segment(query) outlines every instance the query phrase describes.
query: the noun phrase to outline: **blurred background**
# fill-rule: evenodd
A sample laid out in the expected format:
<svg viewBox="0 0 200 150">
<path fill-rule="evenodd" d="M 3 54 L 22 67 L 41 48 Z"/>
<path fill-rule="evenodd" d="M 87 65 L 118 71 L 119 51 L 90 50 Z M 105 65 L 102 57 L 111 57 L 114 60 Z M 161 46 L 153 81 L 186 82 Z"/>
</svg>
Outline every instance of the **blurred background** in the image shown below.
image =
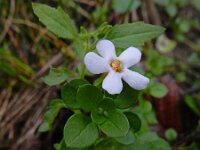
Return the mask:
<svg viewBox="0 0 200 150">
<path fill-rule="evenodd" d="M 200 145 L 200 43 L 200 0 L 95 0 L 37 0 L 33 1 L 27 0 L 0 0 L 0 87 L 0 149 L 5 150 L 9 149 L 16 150 L 35 150 L 44 149 L 49 150 L 53 149 L 53 143 L 59 142 L 62 136 L 62 129 L 68 117 L 71 113 L 66 110 L 60 112 L 52 130 L 47 133 L 39 133 L 37 130 L 43 119 L 43 115 L 51 98 L 58 98 L 60 93 L 59 86 L 53 87 L 49 87 L 42 82 L 41 77 L 47 75 L 51 66 L 58 68 L 64 66 L 69 69 L 73 69 L 79 61 L 78 56 L 72 51 L 71 42 L 58 38 L 41 24 L 33 13 L 31 2 L 37 2 L 46 4 L 53 7 L 61 6 L 75 22 L 78 28 L 83 25 L 88 31 L 92 31 L 98 28 L 102 23 L 107 22 L 112 25 L 123 23 L 141 21 L 156 25 L 160 25 L 166 28 L 166 32 L 157 39 L 146 44 L 143 51 L 143 60 L 140 65 L 157 81 L 161 82 L 168 89 L 167 92 L 162 93 L 163 88 L 158 86 L 150 89 L 150 94 L 146 96 L 150 103 L 155 119 L 152 119 L 152 116 L 148 116 L 150 127 L 159 135 L 169 141 L 173 149 L 179 149 L 198 150 Z M 173 140 L 170 140 L 170 133 L 166 135 L 166 129 L 173 129 L 172 135 L 177 134 Z M 149 109 L 146 105 L 143 109 Z"/>
</svg>

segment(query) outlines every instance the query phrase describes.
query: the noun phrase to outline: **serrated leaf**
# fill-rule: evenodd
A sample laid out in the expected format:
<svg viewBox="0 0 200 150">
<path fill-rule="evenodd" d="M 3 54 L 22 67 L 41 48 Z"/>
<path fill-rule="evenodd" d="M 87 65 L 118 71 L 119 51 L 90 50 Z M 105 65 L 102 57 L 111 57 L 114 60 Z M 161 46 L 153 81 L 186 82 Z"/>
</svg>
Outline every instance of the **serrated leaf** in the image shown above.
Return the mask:
<svg viewBox="0 0 200 150">
<path fill-rule="evenodd" d="M 58 8 L 56 9 L 46 5 L 37 3 L 32 3 L 33 10 L 34 12 L 42 23 L 46 26 L 48 30 L 49 30 L 55 34 L 59 37 L 67 39 L 74 39 L 75 36 L 76 38 L 77 30 L 75 26 L 74 23 L 71 19 L 64 11 L 62 8 Z"/>
<path fill-rule="evenodd" d="M 105 111 L 103 114 L 96 112 L 98 111 L 93 111 L 91 115 L 92 115 L 92 120 L 96 123 L 97 123 L 99 128 L 108 136 L 113 137 L 117 137 L 124 136 L 128 133 L 129 127 L 128 119 L 126 117 L 123 113 L 118 110 L 113 110 L 109 111 Z"/>
<path fill-rule="evenodd" d="M 83 85 L 88 84 L 89 84 L 86 80 L 80 79 L 75 79 L 66 84 L 64 86 L 61 90 L 61 97 L 66 106 L 66 107 L 73 108 L 80 108 L 80 104 L 77 102 L 76 97 L 78 88 Z"/>
<path fill-rule="evenodd" d="M 96 87 L 92 85 L 85 85 L 81 86 L 78 90 L 77 95 L 77 100 L 81 107 L 82 108 L 87 111 L 93 111 L 91 110 L 95 109 L 98 104 L 103 98 L 103 96 L 100 90 Z"/>
<path fill-rule="evenodd" d="M 142 22 L 136 22 L 138 23 L 133 23 L 118 25 L 114 26 L 111 30 L 107 35 L 106 38 L 110 40 L 114 43 L 117 48 L 124 48 L 124 49 L 131 46 L 140 46 L 144 45 L 144 42 L 146 42 L 158 36 L 163 33 L 165 29 L 163 27 L 147 24 L 146 24 Z"/>
<path fill-rule="evenodd" d="M 68 70 L 64 69 L 50 68 L 49 74 L 41 79 L 47 84 L 47 85 L 52 86 L 59 84 L 63 82 L 70 76 L 70 72 Z"/>
<path fill-rule="evenodd" d="M 44 116 L 44 120 L 42 124 L 40 126 L 38 130 L 40 131 L 38 132 L 44 132 L 49 131 L 52 127 L 54 121 L 56 117 L 60 111 L 64 106 L 64 105 L 61 100 L 57 99 L 53 100 L 52 100 L 49 105 L 48 108 L 49 109 L 45 112 Z"/>
<path fill-rule="evenodd" d="M 84 116 L 80 114 L 76 114 L 72 116 L 71 116 L 67 122 L 64 128 L 64 139 L 67 146 L 67 147 L 82 148 L 92 145 L 95 142 L 98 137 L 98 130 L 95 124 L 91 122 L 91 120 L 85 116 Z"/>
</svg>

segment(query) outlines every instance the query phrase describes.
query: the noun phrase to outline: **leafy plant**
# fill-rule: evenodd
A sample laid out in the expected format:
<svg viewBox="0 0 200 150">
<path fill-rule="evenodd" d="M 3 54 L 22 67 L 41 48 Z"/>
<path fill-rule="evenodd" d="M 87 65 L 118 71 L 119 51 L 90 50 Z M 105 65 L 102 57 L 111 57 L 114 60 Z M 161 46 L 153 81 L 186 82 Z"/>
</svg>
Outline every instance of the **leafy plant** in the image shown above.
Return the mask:
<svg viewBox="0 0 200 150">
<path fill-rule="evenodd" d="M 94 82 L 91 80 L 86 80 L 85 75 L 92 75 L 87 72 L 84 63 L 83 65 L 84 55 L 90 51 L 95 51 L 95 44 L 101 39 L 108 39 L 113 42 L 119 52 L 123 48 L 127 48 L 131 46 L 142 46 L 146 42 L 158 36 L 164 32 L 164 28 L 157 26 L 148 24 L 141 22 L 125 24 L 121 24 L 113 26 L 108 25 L 105 23 L 100 26 L 96 31 L 89 32 L 82 26 L 79 33 L 73 22 L 67 14 L 60 8 L 56 9 L 39 3 L 34 3 L 32 4 L 34 12 L 42 23 L 54 34 L 61 38 L 72 41 L 73 49 L 80 58 L 81 62 L 77 65 L 77 69 L 74 71 L 70 71 L 66 69 L 61 69 L 51 68 L 49 75 L 43 78 L 43 81 L 50 86 L 56 85 L 65 82 L 61 89 L 61 99 L 52 101 L 44 117 L 44 121 L 38 130 L 43 131 L 47 131 L 51 129 L 54 120 L 61 109 L 68 109 L 75 113 L 66 121 L 63 133 L 64 136 L 60 143 L 55 145 L 56 150 L 73 149 L 91 149 L 89 148 L 101 149 L 111 147 L 115 149 L 141 149 L 145 148 L 154 149 L 164 148 L 169 149 L 169 145 L 155 134 L 148 130 L 140 131 L 142 125 L 143 127 L 143 122 L 140 116 L 142 113 L 136 113 L 133 111 L 136 107 L 139 99 L 143 104 L 146 111 L 151 110 L 151 104 L 140 99 L 142 98 L 144 93 L 132 89 L 129 84 L 123 83 L 124 88 L 121 93 L 114 95 L 109 94 L 99 86 L 105 76 L 104 75 Z M 157 84 L 149 90 L 151 94 L 158 97 L 165 95 L 167 91 L 163 85 Z M 119 62 L 115 61 L 113 67 Z M 135 136 L 136 133 L 140 133 L 138 137 Z M 161 90 L 161 92 L 157 93 L 157 89 Z M 134 75 L 139 76 L 136 72 Z"/>
</svg>

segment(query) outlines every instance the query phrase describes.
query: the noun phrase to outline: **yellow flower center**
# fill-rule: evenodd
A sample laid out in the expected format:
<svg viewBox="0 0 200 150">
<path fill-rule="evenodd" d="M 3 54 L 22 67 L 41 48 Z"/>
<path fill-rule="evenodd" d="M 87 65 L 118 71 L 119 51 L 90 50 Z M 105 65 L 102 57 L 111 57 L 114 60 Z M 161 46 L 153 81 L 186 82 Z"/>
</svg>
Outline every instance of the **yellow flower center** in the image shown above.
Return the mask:
<svg viewBox="0 0 200 150">
<path fill-rule="evenodd" d="M 112 61 L 110 65 L 115 72 L 121 72 L 123 68 L 123 66 L 120 60 L 118 59 L 114 59 L 116 60 Z"/>
</svg>

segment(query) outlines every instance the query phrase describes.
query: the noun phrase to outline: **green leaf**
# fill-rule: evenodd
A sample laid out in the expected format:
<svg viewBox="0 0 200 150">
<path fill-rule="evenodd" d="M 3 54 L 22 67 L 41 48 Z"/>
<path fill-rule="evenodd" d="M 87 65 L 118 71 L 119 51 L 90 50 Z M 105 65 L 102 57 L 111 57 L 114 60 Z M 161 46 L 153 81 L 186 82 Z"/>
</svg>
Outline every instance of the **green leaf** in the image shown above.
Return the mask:
<svg viewBox="0 0 200 150">
<path fill-rule="evenodd" d="M 172 128 L 168 129 L 165 131 L 165 136 L 168 141 L 174 141 L 177 137 L 177 132 Z"/>
<path fill-rule="evenodd" d="M 159 4 L 157 5 L 165 6 L 169 4 L 170 2 L 170 0 L 155 0 L 155 3 Z"/>
<path fill-rule="evenodd" d="M 124 114 L 118 110 L 111 110 L 109 111 L 104 111 L 103 114 L 96 111 L 93 111 L 91 115 L 93 121 L 98 124 L 98 127 L 108 136 L 112 137 L 116 137 L 125 136 L 128 132 L 129 128 L 129 124 L 128 120 Z"/>
<path fill-rule="evenodd" d="M 85 85 L 81 86 L 78 90 L 77 95 L 77 100 L 81 107 L 82 108 L 86 111 L 91 111 L 96 108 L 98 104 L 103 98 L 103 96 L 100 90 L 96 87 L 92 85 Z"/>
<path fill-rule="evenodd" d="M 138 132 L 140 130 L 141 126 L 141 121 L 139 117 L 137 117 L 139 116 L 131 112 L 126 112 L 124 113 L 128 119 L 130 127 L 133 132 Z"/>
<path fill-rule="evenodd" d="M 135 141 L 135 135 L 134 137 L 133 132 L 129 131 L 126 136 L 118 137 L 115 138 L 115 140 L 124 145 L 128 145 L 134 143 Z"/>
<path fill-rule="evenodd" d="M 113 99 L 106 97 L 98 104 L 98 107 L 103 109 L 104 110 L 112 110 L 116 108 L 116 106 L 113 100 Z"/>
<path fill-rule="evenodd" d="M 56 9 L 43 4 L 36 3 L 32 3 L 33 10 L 34 12 L 42 23 L 46 26 L 48 30 L 49 30 L 55 34 L 59 37 L 67 39 L 73 39 L 76 37 L 77 31 L 76 27 L 75 27 L 74 23 L 70 18 L 64 11 L 64 10 L 60 8 Z"/>
<path fill-rule="evenodd" d="M 159 83 L 155 83 L 149 87 L 150 89 L 150 94 L 155 97 L 158 98 L 164 97 L 168 92 L 169 91 L 167 87 L 163 84 Z"/>
<path fill-rule="evenodd" d="M 98 130 L 95 124 L 91 122 L 91 120 L 87 117 L 80 114 L 76 114 L 72 116 L 71 116 L 67 122 L 64 128 L 64 139 L 67 146 L 67 147 L 82 148 L 92 145 L 97 139 L 98 137 Z"/>
<path fill-rule="evenodd" d="M 173 4 L 169 4 L 168 6 L 167 4 L 166 10 L 168 14 L 170 17 L 174 17 L 177 13 L 177 6 Z"/>
<path fill-rule="evenodd" d="M 154 132 L 148 131 L 149 132 L 145 132 L 141 134 L 138 138 L 138 140 L 140 143 L 144 143 L 148 145 L 148 150 L 150 149 L 151 150 L 169 150 L 171 149 L 168 143 L 164 140 L 158 137 Z"/>
<path fill-rule="evenodd" d="M 44 116 L 44 120 L 42 124 L 40 126 L 38 130 L 40 131 L 38 132 L 44 132 L 49 131 L 52 127 L 53 123 L 56 118 L 56 117 L 60 111 L 64 106 L 63 102 L 59 99 L 54 99 L 56 100 L 52 100 L 49 105 L 48 108 L 47 112 L 45 112 Z"/>
<path fill-rule="evenodd" d="M 196 7 L 196 9 L 200 10 L 200 0 L 192 0 L 191 2 L 194 7 Z"/>
<path fill-rule="evenodd" d="M 139 92 L 135 90 L 126 84 L 124 82 L 124 87 L 122 92 L 119 94 L 115 100 L 115 103 L 118 108 L 123 109 L 128 108 L 134 105 L 134 103 L 135 105 L 138 99 L 138 96 Z"/>
<path fill-rule="evenodd" d="M 95 146 L 95 150 L 121 150 L 121 144 L 115 141 L 114 139 L 110 138 L 105 138 L 105 139 L 101 141 L 97 144 Z"/>
<path fill-rule="evenodd" d="M 61 97 L 66 106 L 66 107 L 73 108 L 80 108 L 80 104 L 77 102 L 76 98 L 77 92 L 79 87 L 86 84 L 90 84 L 85 80 L 81 79 L 75 79 L 66 84 L 64 86 L 61 90 Z"/>
<path fill-rule="evenodd" d="M 136 9 L 140 6 L 141 3 L 140 0 L 128 0 L 124 1 L 118 0 L 112 0 L 112 7 L 113 7 L 115 11 L 122 13 L 128 12 L 128 11 Z"/>
<path fill-rule="evenodd" d="M 147 50 L 147 55 L 148 57 L 146 63 L 145 63 L 148 68 L 149 68 L 151 72 L 157 76 L 158 76 L 164 73 L 165 69 L 165 68 L 170 67 L 172 67 L 174 63 L 174 60 L 170 57 L 163 56 L 159 54 L 156 50 L 149 50 L 148 52 Z"/>
<path fill-rule="evenodd" d="M 163 27 L 147 24 L 146 24 L 142 22 L 136 22 L 138 23 L 133 23 L 118 25 L 114 26 L 109 33 L 108 33 L 106 38 L 110 40 L 114 43 L 117 48 L 126 48 L 132 46 L 140 46 L 144 45 L 144 42 L 146 42 L 158 36 L 162 33 L 163 33 L 165 29 Z"/>
<path fill-rule="evenodd" d="M 52 86 L 59 84 L 65 81 L 70 75 L 69 71 L 65 69 L 60 69 L 60 70 L 56 68 L 50 68 L 50 71 L 48 75 L 42 78 L 42 79 L 47 85 Z"/>
<path fill-rule="evenodd" d="M 200 116 L 200 109 L 197 105 L 197 104 L 193 98 L 191 97 L 193 96 L 185 96 L 184 99 L 185 102 L 190 109 L 198 115 Z"/>
</svg>

